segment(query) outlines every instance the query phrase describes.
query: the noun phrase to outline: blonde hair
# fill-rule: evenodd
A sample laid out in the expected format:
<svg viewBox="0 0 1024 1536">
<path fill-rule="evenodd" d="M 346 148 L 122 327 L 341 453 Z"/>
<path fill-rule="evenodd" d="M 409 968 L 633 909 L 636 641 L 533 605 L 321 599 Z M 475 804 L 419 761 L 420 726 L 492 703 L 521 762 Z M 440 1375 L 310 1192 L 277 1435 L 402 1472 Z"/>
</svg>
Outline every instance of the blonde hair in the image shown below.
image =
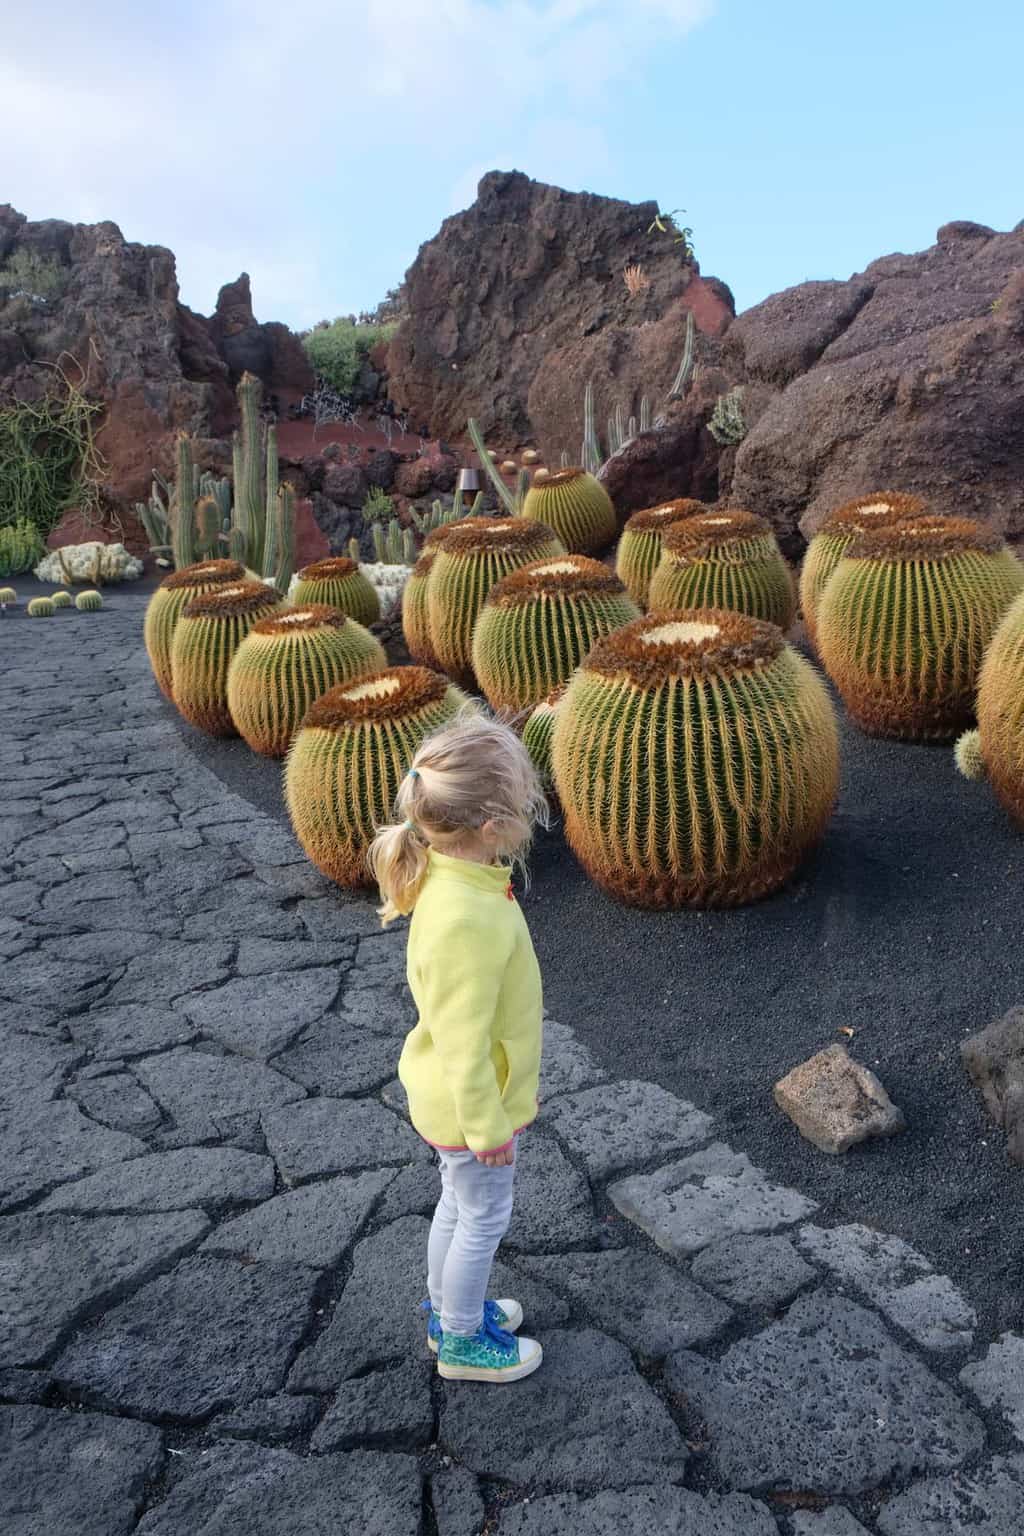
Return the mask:
<svg viewBox="0 0 1024 1536">
<path fill-rule="evenodd" d="M 525 860 L 536 824 L 548 825 L 548 805 L 535 768 L 520 738 L 509 726 L 473 710 L 464 712 L 456 721 L 428 738 L 420 747 L 395 799 L 396 822 L 379 828 L 366 858 L 384 900 L 379 912 L 383 925 L 411 912 L 428 867 L 428 851 L 432 846 L 440 853 L 453 853 L 489 821 L 499 830 L 498 853 L 525 871 Z"/>
</svg>

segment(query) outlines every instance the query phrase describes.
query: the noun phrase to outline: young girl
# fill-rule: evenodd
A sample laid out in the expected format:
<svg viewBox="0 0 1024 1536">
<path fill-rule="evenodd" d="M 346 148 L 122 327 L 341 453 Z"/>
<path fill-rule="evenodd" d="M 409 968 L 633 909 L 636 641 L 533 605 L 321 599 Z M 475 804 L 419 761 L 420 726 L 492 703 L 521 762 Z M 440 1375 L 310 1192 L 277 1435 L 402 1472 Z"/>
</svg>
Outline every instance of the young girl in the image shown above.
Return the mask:
<svg viewBox="0 0 1024 1536">
<path fill-rule="evenodd" d="M 511 1219 L 516 1137 L 535 1117 L 542 1041 L 542 993 L 539 969 L 526 923 L 513 894 L 510 863 L 523 860 L 536 822 L 546 820 L 547 807 L 534 767 L 515 732 L 481 714 L 469 714 L 424 742 L 399 790 L 396 805 L 402 823 L 381 829 L 370 850 L 370 864 L 384 899 L 383 922 L 412 911 L 406 971 L 420 1019 L 406 1039 L 398 1068 L 414 1127 L 439 1153 L 442 1188 L 428 1243 L 428 1343 L 438 1354 L 438 1372 L 445 1378 L 507 1383 L 531 1374 L 542 1362 L 538 1342 L 516 1335 L 523 1311 L 515 1300 L 485 1300 L 492 1260 Z"/>
</svg>

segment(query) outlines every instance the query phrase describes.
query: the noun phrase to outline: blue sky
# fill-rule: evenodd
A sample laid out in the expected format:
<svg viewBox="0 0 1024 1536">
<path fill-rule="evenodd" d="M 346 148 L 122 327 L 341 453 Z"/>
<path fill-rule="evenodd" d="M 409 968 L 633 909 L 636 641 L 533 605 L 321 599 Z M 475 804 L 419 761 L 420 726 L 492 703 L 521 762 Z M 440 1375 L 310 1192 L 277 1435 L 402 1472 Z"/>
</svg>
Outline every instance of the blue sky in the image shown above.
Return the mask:
<svg viewBox="0 0 1024 1536">
<path fill-rule="evenodd" d="M 169 245 L 176 252 L 183 300 L 208 313 L 221 283 L 249 270 L 258 316 L 302 324 L 375 304 L 446 215 L 467 204 L 484 169 L 516 167 L 541 180 L 685 210 L 701 267 L 731 284 L 741 308 L 805 278 L 845 277 L 879 255 L 929 245 L 940 222 L 965 217 L 1006 229 L 1024 217 L 1023 5 L 1013 0 L 617 0 L 307 0 L 293 8 L 274 0 L 163 0 L 150 11 L 126 0 L 51 0 L 42 38 L 37 10 L 5 16 L 0 71 L 0 197 L 34 218 L 113 219 L 129 238 Z"/>
</svg>

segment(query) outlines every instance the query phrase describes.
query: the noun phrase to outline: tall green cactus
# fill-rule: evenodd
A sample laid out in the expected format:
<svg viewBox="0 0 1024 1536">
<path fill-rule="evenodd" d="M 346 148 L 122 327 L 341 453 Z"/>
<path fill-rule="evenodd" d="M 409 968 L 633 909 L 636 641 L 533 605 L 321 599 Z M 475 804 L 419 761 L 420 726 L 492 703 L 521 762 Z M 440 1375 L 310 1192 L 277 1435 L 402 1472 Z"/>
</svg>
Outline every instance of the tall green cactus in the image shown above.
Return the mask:
<svg viewBox="0 0 1024 1536">
<path fill-rule="evenodd" d="M 173 505 L 172 540 L 175 566 L 179 570 L 196 562 L 194 510 L 195 506 L 193 465 L 190 438 L 187 433 L 181 432 L 176 437 L 176 457 L 177 475 Z"/>
<path fill-rule="evenodd" d="M 234 505 L 233 522 L 245 538 L 249 565 L 262 573 L 264 540 L 261 526 L 264 520 L 267 503 L 262 493 L 261 458 L 262 439 L 259 411 L 263 387 L 255 375 L 245 372 L 236 390 L 240 413 L 240 427 L 233 438 L 234 486 Z M 273 463 L 266 466 L 276 478 L 277 470 L 275 442 Z"/>
<path fill-rule="evenodd" d="M 589 474 L 597 475 L 603 461 L 603 455 L 597 434 L 593 382 L 588 380 L 584 394 L 584 432 L 581 450 L 581 465 Z"/>
</svg>

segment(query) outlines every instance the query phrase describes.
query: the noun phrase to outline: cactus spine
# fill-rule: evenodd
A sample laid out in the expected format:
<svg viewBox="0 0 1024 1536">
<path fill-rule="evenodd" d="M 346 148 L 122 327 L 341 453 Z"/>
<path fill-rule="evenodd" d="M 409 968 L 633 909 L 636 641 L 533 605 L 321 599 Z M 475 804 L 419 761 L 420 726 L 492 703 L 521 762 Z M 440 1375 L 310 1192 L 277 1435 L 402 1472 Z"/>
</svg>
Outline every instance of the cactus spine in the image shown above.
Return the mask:
<svg viewBox="0 0 1024 1536">
<path fill-rule="evenodd" d="M 274 613 L 258 620 L 239 646 L 229 666 L 227 682 L 227 707 L 236 729 L 252 750 L 269 757 L 282 757 L 312 704 L 332 687 L 382 671 L 388 663 L 383 647 L 364 627 L 334 609 L 324 606 L 311 606 Z"/>
<path fill-rule="evenodd" d="M 626 522 L 616 552 L 616 573 L 640 608 L 647 608 L 651 580 L 662 556 L 662 537 L 665 529 L 674 523 L 707 513 L 711 509 L 704 503 L 690 498 L 681 498 L 636 512 Z"/>
<path fill-rule="evenodd" d="M 231 661 L 255 623 L 281 607 L 281 596 L 264 582 L 244 581 L 221 587 L 192 598 L 183 611 L 174 632 L 171 648 L 172 698 L 179 711 L 189 723 L 211 735 L 224 737 L 238 734 L 230 714 L 227 697 L 228 674 Z"/>
<path fill-rule="evenodd" d="M 554 792 L 552 765 L 552 743 L 557 710 L 566 690 L 566 685 L 562 685 L 533 707 L 523 727 L 523 743 L 541 779 L 542 785 L 549 794 Z"/>
<path fill-rule="evenodd" d="M 814 668 L 785 643 L 777 627 L 733 612 L 707 610 L 682 616 L 649 615 L 615 632 L 595 647 L 574 676 L 557 711 L 552 748 L 555 784 L 562 804 L 567 838 L 580 862 L 599 884 L 626 903 L 645 907 L 728 906 L 756 899 L 781 886 L 824 833 L 838 789 L 838 731 L 828 692 Z"/>
<path fill-rule="evenodd" d="M 103 600 L 99 591 L 87 590 L 78 594 L 75 599 L 75 607 L 78 611 L 85 612 L 99 611 L 103 606 Z"/>
<path fill-rule="evenodd" d="M 579 555 L 566 555 L 531 563 L 503 578 L 492 588 L 474 628 L 472 654 L 474 672 L 492 708 L 518 715 L 532 708 L 567 680 L 591 648 L 603 637 L 640 616 L 640 611 L 621 583 L 602 563 Z"/>
<path fill-rule="evenodd" d="M 427 537 L 420 555 L 403 590 L 402 597 L 402 626 L 407 648 L 414 663 L 437 669 L 439 664 L 431 643 L 428 592 L 429 576 L 438 551 L 447 538 L 454 524 L 448 523 L 435 528 Z"/>
<path fill-rule="evenodd" d="M 848 548 L 825 589 L 818 615 L 818 646 L 824 666 L 840 691 L 850 717 L 868 734 L 900 738 L 948 740 L 973 721 L 975 692 L 984 654 L 1005 612 L 1024 587 L 1024 568 L 996 534 L 969 520 L 921 515 L 884 528 L 862 532 Z"/>
<path fill-rule="evenodd" d="M 1024 599 L 1023 595 L 1016 599 L 1004 615 L 986 652 L 980 674 L 977 698 L 978 729 L 960 738 L 956 748 L 958 768 L 969 777 L 987 777 L 1000 803 L 1017 824 L 1024 827 Z"/>
<path fill-rule="evenodd" d="M 56 611 L 54 603 L 50 598 L 38 597 L 29 601 L 27 608 L 27 614 L 31 617 L 52 617 Z"/>
<path fill-rule="evenodd" d="M 220 560 L 200 563 L 175 572 L 164 579 L 152 596 L 147 607 L 144 622 L 144 643 L 156 681 L 165 697 L 173 702 L 171 659 L 171 647 L 174 632 L 185 606 L 195 597 L 220 587 L 236 585 L 248 576 L 244 566 L 234 560 Z"/>
<path fill-rule="evenodd" d="M 597 554 L 607 548 L 615 538 L 618 526 L 613 504 L 605 489 L 592 474 L 580 468 L 570 468 L 551 475 L 540 484 L 535 481 L 525 499 L 522 516 L 551 528 L 570 553 Z"/>
<path fill-rule="evenodd" d="M 330 557 L 310 564 L 299 571 L 292 600 L 296 606 L 325 605 L 335 608 L 365 626 L 375 623 L 380 619 L 380 606 L 377 592 L 355 562 L 345 557 Z"/>
<path fill-rule="evenodd" d="M 367 680 L 333 687 L 313 704 L 289 750 L 285 772 L 285 796 L 296 837 L 313 863 L 326 875 L 344 887 L 370 884 L 365 855 L 377 827 L 388 819 L 399 787 L 423 739 L 451 721 L 467 703 L 466 696 L 437 674 L 420 667 L 390 668 Z"/>
<path fill-rule="evenodd" d="M 670 611 L 713 607 L 743 613 L 788 629 L 795 615 L 794 582 L 769 524 L 764 519 L 738 511 L 709 512 L 673 523 L 662 536 L 662 558 L 651 580 L 648 599 L 651 610 Z"/>
<path fill-rule="evenodd" d="M 811 540 L 804 557 L 799 580 L 799 598 L 806 629 L 812 644 L 817 646 L 817 620 L 822 594 L 844 553 L 859 532 L 870 529 L 890 527 L 908 518 L 924 514 L 927 509 L 922 498 L 897 492 L 879 491 L 858 498 L 842 505 L 827 517 Z"/>
</svg>

